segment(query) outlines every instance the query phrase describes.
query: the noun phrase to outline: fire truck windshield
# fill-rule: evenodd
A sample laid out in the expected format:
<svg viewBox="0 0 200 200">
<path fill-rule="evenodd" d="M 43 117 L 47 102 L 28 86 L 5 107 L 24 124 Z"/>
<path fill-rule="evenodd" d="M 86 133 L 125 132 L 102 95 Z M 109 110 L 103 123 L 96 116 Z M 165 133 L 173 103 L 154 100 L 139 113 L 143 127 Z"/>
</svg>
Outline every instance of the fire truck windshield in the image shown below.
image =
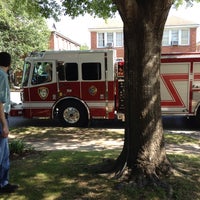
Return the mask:
<svg viewBox="0 0 200 200">
<path fill-rule="evenodd" d="M 29 75 L 30 71 L 31 63 L 27 62 L 25 62 L 23 70 L 22 85 L 23 86 L 27 86 L 28 84 Z"/>
<path fill-rule="evenodd" d="M 51 82 L 52 80 L 52 63 L 50 62 L 35 62 L 34 65 L 32 77 L 31 82 L 32 85 L 42 84 L 47 82 Z"/>
</svg>

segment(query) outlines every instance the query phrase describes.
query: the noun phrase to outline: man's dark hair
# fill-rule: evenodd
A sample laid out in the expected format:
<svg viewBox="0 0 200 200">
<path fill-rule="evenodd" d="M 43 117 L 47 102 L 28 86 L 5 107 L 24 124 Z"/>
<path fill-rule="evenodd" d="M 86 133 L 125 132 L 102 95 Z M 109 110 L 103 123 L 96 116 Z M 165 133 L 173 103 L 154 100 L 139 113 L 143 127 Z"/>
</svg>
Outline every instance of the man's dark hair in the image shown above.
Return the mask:
<svg viewBox="0 0 200 200">
<path fill-rule="evenodd" d="M 6 67 L 10 66 L 11 62 L 11 55 L 9 53 L 5 52 L 0 52 L 0 66 L 2 66 Z"/>
</svg>

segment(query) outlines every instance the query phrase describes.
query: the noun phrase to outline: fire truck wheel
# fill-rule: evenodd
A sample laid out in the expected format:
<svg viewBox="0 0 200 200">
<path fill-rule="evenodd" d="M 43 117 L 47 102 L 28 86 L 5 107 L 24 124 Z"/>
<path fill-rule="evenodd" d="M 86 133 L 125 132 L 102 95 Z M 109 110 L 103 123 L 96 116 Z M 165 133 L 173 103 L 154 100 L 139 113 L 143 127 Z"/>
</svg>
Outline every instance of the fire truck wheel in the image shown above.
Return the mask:
<svg viewBox="0 0 200 200">
<path fill-rule="evenodd" d="M 200 121 L 200 108 L 199 106 L 195 117 L 196 122 L 199 123 Z"/>
<path fill-rule="evenodd" d="M 79 102 L 78 102 L 69 101 L 62 104 L 59 110 L 59 118 L 61 122 L 64 126 L 79 127 L 83 127 L 87 125 L 88 121 L 88 115 L 85 107 Z"/>
</svg>

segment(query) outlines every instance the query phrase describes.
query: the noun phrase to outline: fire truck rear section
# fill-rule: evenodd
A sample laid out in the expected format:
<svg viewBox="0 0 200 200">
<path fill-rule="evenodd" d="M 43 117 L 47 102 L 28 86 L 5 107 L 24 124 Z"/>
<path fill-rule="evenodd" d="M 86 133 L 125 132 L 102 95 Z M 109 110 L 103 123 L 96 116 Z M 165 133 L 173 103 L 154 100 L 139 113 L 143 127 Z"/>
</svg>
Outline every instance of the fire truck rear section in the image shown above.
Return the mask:
<svg viewBox="0 0 200 200">
<path fill-rule="evenodd" d="M 124 75 L 124 62 L 116 62 L 115 51 L 111 50 L 101 50 L 97 51 L 52 51 L 34 53 L 25 59 L 23 74 L 22 87 L 23 116 L 29 118 L 58 118 L 64 125 L 71 126 L 86 126 L 90 119 L 124 119 L 125 102 Z M 162 55 L 160 72 L 161 100 L 162 115 L 200 116 L 200 53 L 175 53 Z M 13 108 L 15 115 L 17 111 Z"/>
</svg>

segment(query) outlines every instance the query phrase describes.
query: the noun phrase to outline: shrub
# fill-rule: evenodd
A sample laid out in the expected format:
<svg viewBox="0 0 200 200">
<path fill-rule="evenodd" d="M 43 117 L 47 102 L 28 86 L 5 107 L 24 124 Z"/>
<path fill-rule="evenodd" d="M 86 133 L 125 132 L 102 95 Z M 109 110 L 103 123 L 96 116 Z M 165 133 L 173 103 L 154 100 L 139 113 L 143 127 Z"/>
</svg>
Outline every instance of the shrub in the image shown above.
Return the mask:
<svg viewBox="0 0 200 200">
<path fill-rule="evenodd" d="M 10 152 L 11 156 L 12 154 L 16 154 L 20 155 L 28 151 L 32 151 L 34 150 L 32 146 L 28 145 L 22 140 L 18 139 L 16 139 L 12 140 L 9 144 Z"/>
</svg>

